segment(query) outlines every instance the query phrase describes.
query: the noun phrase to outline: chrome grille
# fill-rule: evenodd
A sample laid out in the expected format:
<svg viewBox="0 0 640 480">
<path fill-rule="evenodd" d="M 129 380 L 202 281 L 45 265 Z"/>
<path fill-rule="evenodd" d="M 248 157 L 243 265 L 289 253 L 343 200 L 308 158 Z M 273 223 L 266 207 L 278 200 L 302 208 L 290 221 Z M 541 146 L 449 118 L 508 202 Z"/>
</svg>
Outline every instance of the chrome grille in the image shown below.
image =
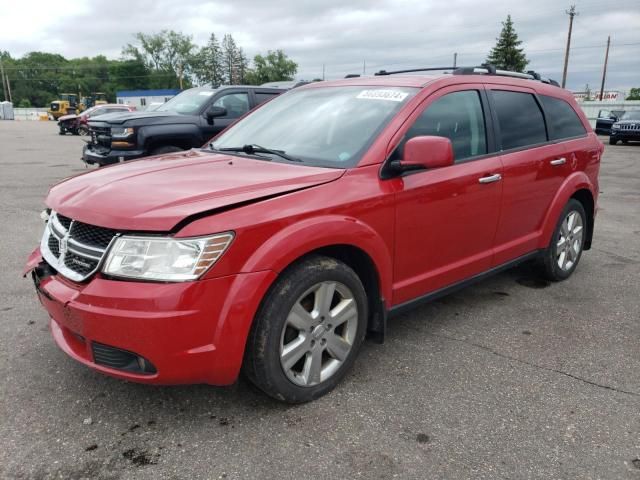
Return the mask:
<svg viewBox="0 0 640 480">
<path fill-rule="evenodd" d="M 636 124 L 619 124 L 620 131 L 621 130 L 628 131 L 639 131 L 640 129 L 640 123 Z"/>
<path fill-rule="evenodd" d="M 41 251 L 44 259 L 63 276 L 75 281 L 81 281 L 85 280 L 97 271 L 109 246 L 119 233 L 114 230 L 90 225 L 80 222 L 74 221 L 55 212 L 51 212 L 41 243 Z"/>
</svg>

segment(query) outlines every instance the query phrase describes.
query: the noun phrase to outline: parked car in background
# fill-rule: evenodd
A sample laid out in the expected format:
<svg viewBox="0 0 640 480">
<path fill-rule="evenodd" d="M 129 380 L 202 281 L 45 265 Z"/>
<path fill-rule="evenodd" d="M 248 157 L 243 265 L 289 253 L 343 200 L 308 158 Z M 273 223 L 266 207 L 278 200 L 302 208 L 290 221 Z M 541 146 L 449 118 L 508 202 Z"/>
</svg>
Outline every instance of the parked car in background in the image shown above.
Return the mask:
<svg viewBox="0 0 640 480">
<path fill-rule="evenodd" d="M 75 135 L 84 135 L 88 134 L 88 120 L 108 113 L 122 113 L 135 111 L 135 107 L 126 105 L 116 104 L 100 104 L 89 109 L 77 115 L 73 114 L 63 116 L 58 119 L 59 133 L 61 135 L 68 133 Z"/>
<path fill-rule="evenodd" d="M 630 141 L 640 141 L 640 110 L 635 110 L 633 111 L 627 111 L 612 125 L 611 134 L 609 138 L 609 143 L 612 145 L 616 145 L 620 140 L 624 145 Z"/>
<path fill-rule="evenodd" d="M 596 120 L 595 132 L 596 134 L 607 135 L 611 135 L 611 128 L 614 123 L 620 119 L 625 112 L 624 110 L 600 110 L 598 116 Z"/>
<path fill-rule="evenodd" d="M 209 139 L 220 132 L 243 115 L 260 104 L 286 91 L 285 89 L 233 85 L 216 88 L 208 87 L 193 88 L 182 92 L 152 111 L 143 111 L 127 114 L 113 114 L 89 122 L 91 142 L 84 147 L 83 160 L 87 163 L 102 166 L 151 155 L 176 152 L 202 146 Z"/>
<path fill-rule="evenodd" d="M 29 257 L 24 274 L 31 272 L 38 296 L 51 317 L 50 330 L 60 348 L 76 360 L 100 372 L 123 379 L 152 384 L 199 383 L 226 385 L 234 382 L 242 368 L 251 382 L 276 399 L 294 403 L 312 400 L 330 391 L 351 369 L 366 333 L 382 340 L 387 318 L 525 261 L 537 261 L 542 275 L 555 282 L 569 278 L 592 241 L 599 188 L 598 177 L 603 146 L 570 92 L 520 73 L 502 73 L 484 66 L 438 75 L 382 75 L 311 84 L 289 91 L 241 119 L 203 148 L 135 161 L 69 178 L 50 189 L 42 217 L 47 221 L 39 247 Z M 237 99 L 225 105 L 225 98 L 239 91 L 231 88 L 221 91 L 197 89 L 173 107 L 194 115 L 233 109 Z M 244 111 L 252 105 L 250 90 L 242 90 Z M 220 102 L 200 101 L 220 95 Z"/>
</svg>

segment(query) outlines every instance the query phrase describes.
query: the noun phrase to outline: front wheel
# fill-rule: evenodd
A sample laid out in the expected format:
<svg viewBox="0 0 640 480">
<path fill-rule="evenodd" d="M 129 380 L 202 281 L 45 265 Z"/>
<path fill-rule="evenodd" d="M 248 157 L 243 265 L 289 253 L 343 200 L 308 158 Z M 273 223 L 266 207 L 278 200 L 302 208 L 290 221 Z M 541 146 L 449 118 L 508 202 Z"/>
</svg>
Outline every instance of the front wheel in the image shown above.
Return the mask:
<svg viewBox="0 0 640 480">
<path fill-rule="evenodd" d="M 367 316 L 367 300 L 363 285 L 355 272 L 345 264 L 333 258 L 321 256 L 312 256 L 289 268 L 280 277 L 266 295 L 256 317 L 248 340 L 243 368 L 246 375 L 256 386 L 274 398 L 291 403 L 302 403 L 318 398 L 333 389 L 352 366 L 365 335 Z"/>
<path fill-rule="evenodd" d="M 609 144 L 612 145 L 616 145 L 618 141 L 617 139 L 610 137 L 609 140 Z"/>
<path fill-rule="evenodd" d="M 543 253 L 542 263 L 544 276 L 552 281 L 559 281 L 567 279 L 575 270 L 580 259 L 584 246 L 587 222 L 586 215 L 583 205 L 575 199 L 570 199 L 562 212 L 548 248 Z"/>
</svg>

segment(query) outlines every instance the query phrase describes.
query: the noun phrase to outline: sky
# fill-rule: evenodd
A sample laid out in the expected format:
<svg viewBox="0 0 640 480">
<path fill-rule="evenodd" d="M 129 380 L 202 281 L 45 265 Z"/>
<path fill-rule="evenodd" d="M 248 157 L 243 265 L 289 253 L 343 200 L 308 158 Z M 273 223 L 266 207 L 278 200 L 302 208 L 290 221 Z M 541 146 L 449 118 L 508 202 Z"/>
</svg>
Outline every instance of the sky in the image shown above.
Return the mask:
<svg viewBox="0 0 640 480">
<path fill-rule="evenodd" d="M 565 12 L 573 2 L 580 15 L 575 16 L 567 82 L 567 89 L 582 91 L 587 83 L 593 91 L 600 88 L 607 36 L 612 35 L 606 89 L 627 91 L 640 85 L 640 0 L 621 0 L 615 3 L 601 0 L 437 0 L 179 0 L 84 0 L 30 1 L 0 0 L 2 23 L 0 30 L 0 48 L 17 58 L 30 51 L 43 51 L 61 54 L 68 58 L 101 54 L 111 58 L 120 58 L 123 45 L 133 42 L 135 32 L 151 33 L 170 28 L 191 35 L 197 44 L 204 44 L 212 31 L 220 38 L 230 32 L 250 58 L 271 49 L 281 49 L 299 64 L 297 79 L 322 78 L 323 68 L 327 79 L 340 78 L 349 73 L 371 74 L 380 69 L 395 69 L 452 65 L 454 52 L 458 52 L 458 65 L 478 65 L 484 61 L 501 29 L 501 23 L 510 13 L 530 63 L 528 67 L 550 78 L 561 79 L 569 17 Z"/>
</svg>

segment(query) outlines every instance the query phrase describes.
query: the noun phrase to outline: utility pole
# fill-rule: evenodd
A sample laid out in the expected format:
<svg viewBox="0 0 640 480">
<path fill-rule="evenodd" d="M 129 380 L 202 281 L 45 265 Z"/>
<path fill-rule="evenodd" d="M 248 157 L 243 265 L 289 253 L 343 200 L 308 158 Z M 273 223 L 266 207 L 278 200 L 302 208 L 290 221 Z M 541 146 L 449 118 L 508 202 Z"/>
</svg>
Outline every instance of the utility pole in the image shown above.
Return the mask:
<svg viewBox="0 0 640 480">
<path fill-rule="evenodd" d="M 13 103 L 12 99 L 12 95 L 11 90 L 10 81 L 7 75 L 6 79 L 8 95 L 9 95 L 9 100 L 12 104 Z"/>
<path fill-rule="evenodd" d="M 604 92 L 606 76 L 608 59 L 609 54 L 610 42 L 610 36 L 608 36 L 606 51 L 603 71 L 601 87 L 600 92 L 600 101 L 604 101 Z"/>
<path fill-rule="evenodd" d="M 571 5 L 570 9 L 566 11 L 570 18 L 568 34 L 565 54 L 563 74 L 562 83 L 562 88 L 564 88 L 566 84 L 566 80 L 568 63 L 569 57 L 572 29 L 573 21 L 575 16 L 579 14 L 576 12 L 575 5 Z"/>
<path fill-rule="evenodd" d="M 0 76 L 2 77 L 2 81 L 3 91 L 4 100 L 8 100 L 7 91 L 6 79 L 5 76 L 2 60 L 0 57 Z"/>
<path fill-rule="evenodd" d="M 457 64 L 457 52 L 455 52 L 453 56 L 453 68 L 456 68 Z"/>
<path fill-rule="evenodd" d="M 178 65 L 178 74 L 179 86 L 180 90 L 183 90 L 183 82 L 182 73 L 183 67 L 181 63 L 179 64 Z"/>
<path fill-rule="evenodd" d="M 322 67 L 322 79 L 324 82 L 325 78 L 325 65 L 323 62 Z"/>
<path fill-rule="evenodd" d="M 366 73 L 366 60 L 363 60 L 363 70 L 362 75 L 364 76 Z"/>
</svg>

